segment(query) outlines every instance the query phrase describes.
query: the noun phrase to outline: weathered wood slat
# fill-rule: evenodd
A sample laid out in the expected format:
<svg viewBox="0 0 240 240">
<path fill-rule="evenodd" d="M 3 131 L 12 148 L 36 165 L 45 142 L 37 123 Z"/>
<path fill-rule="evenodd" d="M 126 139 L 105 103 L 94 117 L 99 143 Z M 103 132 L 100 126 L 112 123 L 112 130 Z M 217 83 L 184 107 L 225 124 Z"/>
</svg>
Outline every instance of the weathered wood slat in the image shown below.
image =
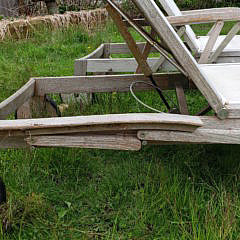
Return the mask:
<svg viewBox="0 0 240 240">
<path fill-rule="evenodd" d="M 64 134 L 71 137 L 77 137 L 81 132 L 81 136 L 94 136 L 98 135 L 102 136 L 111 135 L 116 140 L 115 136 L 126 134 L 127 137 L 133 137 L 137 130 L 142 130 L 138 132 L 138 136 L 141 140 L 146 141 L 151 144 L 168 144 L 191 143 L 196 143 L 194 144 L 202 143 L 211 144 L 215 143 L 234 144 L 240 144 L 240 119 L 233 119 L 219 120 L 218 118 L 211 116 L 198 117 L 204 125 L 197 128 L 192 127 L 192 132 L 187 132 L 191 126 L 186 125 L 184 130 L 184 125 L 151 123 L 145 124 L 140 123 L 132 124 L 127 123 L 102 125 L 84 125 L 72 128 L 70 122 L 67 127 L 60 127 L 61 123 L 56 127 L 45 128 L 45 124 L 42 129 L 40 125 L 35 125 L 33 129 L 28 130 L 24 129 L 20 130 L 8 130 L 5 128 L 0 131 L 0 148 L 22 148 L 28 146 L 24 139 L 27 135 L 28 142 L 35 137 L 40 141 L 40 136 L 45 137 L 47 134 L 47 139 L 53 135 L 51 146 L 54 144 L 54 140 L 57 135 L 61 137 L 60 143 L 64 146 Z M 166 114 L 170 117 L 175 115 Z M 48 146 L 47 141 L 43 144 Z M 93 144 L 91 139 L 89 145 Z M 35 119 L 35 123 L 39 120 Z M 180 129 L 176 129 L 178 125 Z M 98 145 L 97 148 L 102 146 Z M 23 120 L 17 120 L 18 122 Z M 70 146 L 73 147 L 74 144 Z M 86 145 L 85 147 L 90 147 Z M 93 132 L 98 131 L 100 132 Z"/>
<path fill-rule="evenodd" d="M 93 148 L 102 149 L 123 150 L 128 150 L 137 151 L 141 149 L 141 141 L 133 136 L 128 136 L 106 135 L 73 135 L 75 136 L 67 135 L 53 135 L 49 136 L 34 136 L 26 139 L 28 144 L 37 147 L 59 147 L 82 148 Z"/>
<path fill-rule="evenodd" d="M 240 22 L 238 22 L 238 24 L 237 22 L 231 30 L 230 30 L 228 34 L 218 47 L 214 53 L 213 53 L 208 62 L 209 63 L 215 62 L 216 60 L 220 55 L 224 49 L 231 41 L 238 32 L 239 32 L 240 28 Z"/>
<path fill-rule="evenodd" d="M 10 114 L 14 112 L 20 107 L 28 100 L 34 95 L 35 85 L 35 81 L 36 80 L 32 79 L 28 82 L 21 88 L 15 93 L 0 104 L 0 119 L 4 119 Z"/>
<path fill-rule="evenodd" d="M 216 129 L 231 130 L 235 129 L 236 130 L 240 130 L 240 119 L 229 119 L 221 120 L 214 116 L 200 116 L 201 121 L 202 119 L 203 124 L 203 128 L 206 129 Z"/>
<path fill-rule="evenodd" d="M 193 126 L 197 127 L 202 126 L 202 122 L 199 117 L 191 116 L 185 116 L 176 114 L 154 113 L 134 113 L 132 114 L 119 114 L 101 115 L 81 116 L 73 117 L 51 118 L 30 119 L 16 120 L 4 120 L 0 121 L 0 131 L 15 130 L 24 130 L 39 129 L 61 127 L 66 127 L 87 126 L 100 125 L 123 124 L 130 124 L 132 123 L 145 124 L 149 123 L 154 124 L 167 124 L 186 125 Z"/>
<path fill-rule="evenodd" d="M 230 14 L 235 11 L 238 12 L 239 12 L 239 8 L 235 7 L 224 7 L 222 8 L 216 8 L 202 9 L 190 10 L 182 11 L 180 12 L 184 15 L 191 15 L 202 14 L 207 15 L 205 14 L 212 15 L 213 15 L 221 13 L 225 14 L 229 12 L 230 12 Z"/>
<path fill-rule="evenodd" d="M 208 63 L 209 59 L 209 57 L 212 51 L 222 29 L 224 25 L 224 22 L 222 21 L 217 21 L 214 26 L 214 27 L 211 31 L 210 36 L 209 34 L 209 39 L 206 45 L 204 50 L 201 55 L 199 62 L 199 64 L 201 64 Z"/>
<path fill-rule="evenodd" d="M 135 73 L 138 66 L 138 65 L 137 61 L 133 58 L 116 58 L 112 59 L 91 59 L 87 60 L 87 71 L 95 73 L 96 72 L 106 72 L 111 71 L 116 73 L 120 72 L 121 73 L 131 72 Z M 161 71 L 177 71 L 175 67 L 169 63 L 167 62 L 162 65 Z M 148 58 L 147 62 L 152 70 L 153 66 L 159 62 L 159 58 Z"/>
<path fill-rule="evenodd" d="M 185 115 L 189 115 L 189 114 L 186 98 L 183 87 L 182 86 L 180 83 L 176 83 L 176 91 L 178 102 L 180 113 Z"/>
<path fill-rule="evenodd" d="M 224 100 L 220 94 L 215 90 L 209 82 L 207 77 L 203 74 L 199 67 L 199 66 L 195 60 L 181 40 L 167 20 L 156 4 L 153 0 L 148 0 L 144 1 L 138 0 L 133 0 L 145 16 L 151 25 L 156 30 L 158 34 L 163 40 L 168 45 L 176 59 L 181 65 L 184 69 L 189 75 L 198 88 L 206 98 L 211 106 L 219 116 L 223 110 L 224 106 Z M 186 17 L 184 15 L 183 19 Z"/>
<path fill-rule="evenodd" d="M 200 128 L 198 129 L 192 133 L 183 132 L 169 131 L 139 131 L 138 134 L 139 139 L 146 141 L 159 141 L 168 142 L 175 143 L 173 142 L 180 143 L 189 143 L 210 144 L 240 144 L 240 130 L 232 130 L 214 129 L 208 130 L 210 129 L 204 129 Z"/>
<path fill-rule="evenodd" d="M 163 65 L 165 61 L 165 65 L 169 65 L 169 64 L 168 60 L 167 62 L 164 56 L 162 56 L 158 59 L 160 60 L 154 64 L 152 68 L 151 66 L 151 68 L 153 72 L 157 72 L 160 67 L 161 67 L 161 70 L 164 71 L 166 70 L 163 70 L 167 67 L 163 66 Z M 184 34 L 186 30 L 186 28 L 187 27 L 183 26 L 177 31 L 177 35 L 178 33 L 179 37 L 182 37 Z M 177 69 L 176 71 L 178 71 Z"/>
<path fill-rule="evenodd" d="M 86 93 L 109 92 L 129 92 L 129 88 L 132 82 L 137 81 L 144 81 L 149 82 L 149 79 L 142 74 L 137 74 L 131 75 L 125 74 L 127 75 L 109 75 L 87 76 L 56 77 L 36 78 L 36 95 L 42 96 L 49 93 L 66 93 L 64 94 L 79 92 Z M 163 90 L 175 88 L 175 82 L 180 81 L 184 88 L 189 88 L 189 81 L 182 75 L 178 73 L 169 73 L 167 74 L 163 73 L 158 74 L 154 74 L 154 79 Z M 151 87 L 144 84 L 136 84 L 135 89 L 136 91 L 147 90 L 153 90 Z"/>
<path fill-rule="evenodd" d="M 111 43 L 109 44 L 110 50 L 110 54 L 130 54 L 131 52 L 129 48 L 126 43 Z M 142 42 L 138 42 L 137 45 L 141 52 L 144 48 L 146 43 Z M 153 47 L 152 46 L 150 52 L 159 52 Z"/>
<path fill-rule="evenodd" d="M 240 105 L 234 105 L 230 106 L 232 105 L 227 105 L 226 107 L 228 114 L 228 118 L 237 119 L 239 119 L 240 117 L 239 118 L 240 114 Z"/>
<path fill-rule="evenodd" d="M 17 119 L 25 119 L 32 118 L 31 107 L 31 101 L 29 100 L 23 104 L 17 111 Z"/>
<path fill-rule="evenodd" d="M 166 11 L 167 11 L 169 15 L 173 15 L 172 16 L 167 17 L 168 20 L 171 24 L 176 25 L 180 24 L 181 25 L 201 23 L 215 22 L 219 20 L 231 21 L 238 20 L 239 18 L 240 12 L 239 8 L 235 7 L 214 8 L 208 9 L 189 10 L 185 11 L 181 11 L 182 16 L 173 16 L 175 15 L 173 10 L 171 9 L 177 4 L 171 5 L 171 2 L 170 2 L 166 4 L 166 1 L 161 1 L 161 3 Z M 145 19 L 134 19 L 134 21 L 138 24 L 142 26 L 150 26 L 149 22 Z M 180 12 L 179 8 L 176 10 Z M 190 17 L 188 18 L 182 19 L 185 17 Z"/>
<path fill-rule="evenodd" d="M 144 56 L 142 56 L 145 61 L 147 60 L 152 48 L 152 45 L 150 43 L 146 43 L 142 51 L 143 55 Z M 156 31 L 155 33 L 154 29 L 151 29 L 151 36 L 154 38 L 156 35 Z M 139 65 L 136 71 L 136 73 L 142 73 L 141 66 Z"/>
<path fill-rule="evenodd" d="M 125 132 L 141 130 L 165 130 L 178 131 L 193 132 L 196 128 L 195 126 L 172 124 L 143 124 L 145 123 L 138 124 L 134 124 L 128 123 L 130 124 L 121 124 L 101 125 L 91 126 L 69 127 L 48 128 L 44 129 L 36 129 L 27 131 L 26 134 L 31 136 L 38 135 L 49 135 L 60 134 L 81 133 L 89 133 L 93 132 L 97 133 L 102 132 L 102 133 L 115 132 L 115 133 L 120 132 L 125 133 Z M 22 132 L 23 136 L 26 133 Z"/>
<path fill-rule="evenodd" d="M 101 58 L 103 56 L 104 52 L 104 45 L 106 44 L 101 44 L 98 48 L 88 55 L 82 58 L 78 59 L 79 60 L 85 60 L 90 59 Z"/>
<path fill-rule="evenodd" d="M 197 127 L 182 124 L 182 125 L 173 124 L 167 123 L 168 124 L 162 123 L 117 123 L 105 125 L 101 125 L 101 123 L 91 126 L 87 125 L 77 126 L 71 127 L 70 125 L 66 127 L 61 127 L 60 123 L 57 127 L 44 128 L 42 129 L 32 129 L 26 132 L 17 130 L 11 131 L 4 130 L 4 129 L 0 131 L 0 140 L 4 136 L 24 136 L 25 134 L 30 135 L 43 135 L 58 134 L 62 134 L 88 132 L 92 132 L 115 131 L 120 131 L 143 130 L 164 130 L 181 131 L 190 132 L 194 131 Z M 200 118 L 203 123 L 202 129 L 208 129 L 208 131 L 212 129 L 229 130 L 235 129 L 236 130 L 240 130 L 240 119 L 231 119 L 221 120 L 214 116 L 202 116 L 198 118 Z"/>
<path fill-rule="evenodd" d="M 0 149 L 5 149 L 10 148 L 8 149 L 15 148 L 26 148 L 27 146 L 27 144 L 25 140 L 24 141 L 24 136 L 13 136 L 4 135 L 0 136 Z"/>
<path fill-rule="evenodd" d="M 127 26 L 126 25 L 122 20 L 122 19 L 121 15 L 111 6 L 109 5 L 108 4 L 106 8 L 112 18 L 117 26 L 119 31 L 126 42 L 128 46 L 135 58 L 138 63 L 138 66 L 140 66 L 142 71 L 146 77 L 153 75 L 152 74 L 152 71 L 146 60 L 143 56 L 136 43 L 134 39 L 128 30 Z"/>
<path fill-rule="evenodd" d="M 199 12 L 194 14 L 190 14 L 181 16 L 171 16 L 167 17 L 169 23 L 175 26 L 179 26 L 189 24 L 189 25 L 199 23 L 208 23 L 215 22 L 220 20 L 225 21 L 236 21 L 240 20 L 240 9 L 238 8 L 234 8 L 227 10 L 227 9 L 224 11 L 214 12 L 214 14 L 209 14 L 209 12 Z"/>
</svg>

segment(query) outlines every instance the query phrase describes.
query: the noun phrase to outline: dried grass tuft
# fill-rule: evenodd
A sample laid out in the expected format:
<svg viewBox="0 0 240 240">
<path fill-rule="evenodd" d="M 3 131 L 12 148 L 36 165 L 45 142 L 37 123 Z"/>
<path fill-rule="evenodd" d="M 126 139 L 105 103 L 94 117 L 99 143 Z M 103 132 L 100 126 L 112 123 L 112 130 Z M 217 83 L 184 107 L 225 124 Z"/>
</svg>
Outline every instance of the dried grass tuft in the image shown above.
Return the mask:
<svg viewBox="0 0 240 240">
<path fill-rule="evenodd" d="M 30 34 L 40 28 L 47 27 L 51 29 L 67 28 L 74 25 L 80 24 L 84 26 L 87 30 L 91 30 L 93 28 L 97 25 L 105 22 L 108 15 L 106 9 L 97 9 L 89 11 L 71 12 L 67 12 L 64 14 L 59 14 L 43 16 L 31 17 L 24 19 L 19 19 L 12 21 L 8 20 L 4 20 L 0 21 L 0 39 L 3 40 L 7 38 L 15 38 L 19 39 L 28 38 Z"/>
</svg>

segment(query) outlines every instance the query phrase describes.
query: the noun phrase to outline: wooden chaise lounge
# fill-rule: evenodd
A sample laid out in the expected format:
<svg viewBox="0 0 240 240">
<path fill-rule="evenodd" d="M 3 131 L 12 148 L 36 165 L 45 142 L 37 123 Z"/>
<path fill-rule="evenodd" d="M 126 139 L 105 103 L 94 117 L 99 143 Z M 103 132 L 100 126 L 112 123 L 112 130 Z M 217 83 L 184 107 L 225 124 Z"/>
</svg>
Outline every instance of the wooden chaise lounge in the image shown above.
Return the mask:
<svg viewBox="0 0 240 240">
<path fill-rule="evenodd" d="M 153 74 L 146 59 L 131 36 L 126 25 L 122 20 L 121 11 L 112 1 L 108 0 L 108 11 L 118 26 L 135 58 L 143 74 L 81 76 L 46 78 L 34 78 L 13 95 L 0 104 L 0 142 L 0 148 L 35 147 L 70 147 L 93 148 L 124 150 L 139 150 L 142 145 L 151 144 L 198 143 L 207 143 L 240 144 L 240 99 L 239 94 L 240 86 L 239 82 L 240 64 L 201 64 L 197 63 L 178 35 L 153 0 L 133 0 L 139 8 L 153 28 L 171 52 L 172 57 L 167 60 L 174 64 L 182 72 L 174 74 L 162 73 Z M 160 113 L 144 113 L 90 116 L 42 118 L 31 119 L 30 100 L 45 102 L 42 106 L 47 106 L 45 94 L 56 93 L 66 94 L 75 93 L 128 92 L 131 84 L 139 80 L 149 83 L 155 82 L 161 90 L 171 89 L 178 83 L 189 82 L 183 86 L 178 87 L 177 93 L 179 102 L 180 114 Z M 182 89 L 191 86 L 190 81 L 194 82 L 197 87 L 205 97 L 217 116 L 188 116 L 181 104 L 186 104 Z M 16 111 L 23 118 L 28 119 L 5 120 Z M 136 90 L 153 90 L 147 85 L 136 85 Z M 153 44 L 156 49 L 162 49 L 153 39 L 145 47 Z"/>
<path fill-rule="evenodd" d="M 107 9 L 114 20 L 136 60 L 137 64 L 133 69 L 134 72 L 137 67 L 142 74 L 108 75 L 33 78 L 14 94 L 0 104 L 0 148 L 64 147 L 92 148 L 122 150 L 140 150 L 142 146 L 149 144 L 165 144 L 188 143 L 194 144 L 198 143 L 207 144 L 240 144 L 240 64 L 198 64 L 174 29 L 153 0 L 133 0 L 157 34 L 162 40 L 164 47 L 135 25 L 111 0 L 107 0 L 108 4 Z M 179 104 L 179 114 L 161 113 L 138 113 L 67 117 L 38 118 L 32 119 L 32 104 L 36 108 L 43 108 L 54 115 L 55 110 L 46 98 L 47 94 L 93 93 L 112 92 L 128 92 L 132 82 L 140 81 L 147 83 L 156 84 L 159 94 L 163 94 L 163 90 L 173 89 L 175 85 Z M 187 116 L 187 106 L 183 89 L 192 86 L 191 80 L 205 97 L 211 107 L 217 116 Z M 164 54 L 166 59 L 181 72 L 172 74 L 166 73 L 154 73 L 146 60 L 151 46 L 156 50 Z M 144 47 L 142 52 L 132 37 L 122 17 L 143 34 L 148 42 Z M 6 201 L 6 193 L 4 185 L 0 178 L 0 203 Z M 89 58 L 80 60 L 82 67 L 77 69 L 80 74 L 86 71 Z M 135 84 L 135 90 L 153 90 L 149 85 Z M 15 113 L 19 119 L 13 120 L 7 120 L 9 115 Z M 101 49 L 96 54 L 105 50 Z M 101 71 L 106 72 L 107 68 Z M 171 52 L 172 57 L 168 57 Z"/>
</svg>

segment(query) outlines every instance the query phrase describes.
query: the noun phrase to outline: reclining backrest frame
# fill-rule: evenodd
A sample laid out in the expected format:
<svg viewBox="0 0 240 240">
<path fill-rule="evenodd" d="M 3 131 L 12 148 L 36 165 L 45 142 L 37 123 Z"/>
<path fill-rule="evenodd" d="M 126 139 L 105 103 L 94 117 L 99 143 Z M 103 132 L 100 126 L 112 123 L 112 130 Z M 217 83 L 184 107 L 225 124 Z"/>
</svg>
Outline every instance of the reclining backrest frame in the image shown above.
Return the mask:
<svg viewBox="0 0 240 240">
<path fill-rule="evenodd" d="M 150 24 L 155 30 L 156 32 L 170 49 L 173 55 L 183 68 L 189 75 L 191 79 L 202 93 L 216 113 L 221 117 L 221 116 L 226 114 L 226 110 L 224 107 L 225 101 L 216 90 L 212 84 L 208 80 L 207 76 L 204 75 L 196 61 L 175 31 L 157 5 L 153 0 L 132 0 L 141 11 Z"/>
<path fill-rule="evenodd" d="M 178 7 L 174 1 L 175 0 L 159 0 L 159 1 L 163 8 L 167 13 L 170 16 L 181 16 L 183 15 Z M 186 27 L 185 38 L 186 41 L 193 52 L 198 52 L 198 51 L 200 47 L 198 43 L 197 38 L 194 32 L 191 27 L 192 26 L 187 25 Z"/>
</svg>

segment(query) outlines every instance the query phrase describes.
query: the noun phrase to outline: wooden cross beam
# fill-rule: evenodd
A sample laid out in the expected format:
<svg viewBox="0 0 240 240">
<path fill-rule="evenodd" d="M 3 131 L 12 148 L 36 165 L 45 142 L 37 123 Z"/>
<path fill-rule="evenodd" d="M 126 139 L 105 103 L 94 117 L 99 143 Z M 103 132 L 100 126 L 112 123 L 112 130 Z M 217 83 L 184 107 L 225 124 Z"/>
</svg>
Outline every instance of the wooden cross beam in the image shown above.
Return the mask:
<svg viewBox="0 0 240 240">
<path fill-rule="evenodd" d="M 149 78 L 154 86 L 156 87 L 156 91 L 157 91 L 160 97 L 170 113 L 172 110 L 168 102 L 164 96 L 161 90 L 157 85 L 152 75 L 153 73 L 143 54 L 138 47 L 134 39 L 130 33 L 127 26 L 126 25 L 123 21 L 121 16 L 112 5 L 108 4 L 106 8 L 112 18 L 116 24 L 121 34 L 125 40 L 130 50 L 138 63 L 139 67 L 145 76 Z"/>
</svg>

